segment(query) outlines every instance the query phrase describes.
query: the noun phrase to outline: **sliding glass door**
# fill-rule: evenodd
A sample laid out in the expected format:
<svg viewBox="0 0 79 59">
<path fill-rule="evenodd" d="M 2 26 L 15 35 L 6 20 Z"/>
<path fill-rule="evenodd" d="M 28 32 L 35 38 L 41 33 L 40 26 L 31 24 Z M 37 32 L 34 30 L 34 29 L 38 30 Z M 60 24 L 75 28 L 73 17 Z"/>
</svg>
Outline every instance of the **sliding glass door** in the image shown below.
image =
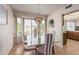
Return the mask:
<svg viewBox="0 0 79 59">
<path fill-rule="evenodd" d="M 37 44 L 38 40 L 36 39 L 38 39 L 37 30 L 37 25 L 35 21 L 30 19 L 24 19 L 24 40 L 27 44 L 28 45 L 32 45 Z"/>
<path fill-rule="evenodd" d="M 46 30 L 45 25 L 45 20 L 42 20 L 40 24 L 40 34 L 41 42 L 39 43 L 44 44 L 45 42 L 45 28 Z"/>
<path fill-rule="evenodd" d="M 45 43 L 45 29 L 46 31 L 45 24 L 45 20 L 43 20 L 39 23 L 36 23 L 36 21 L 32 19 L 25 19 L 18 17 L 17 16 L 16 27 L 17 40 L 17 44 L 18 43 L 22 42 L 22 39 L 25 39 L 23 40 L 25 44 L 26 42 L 28 46 L 32 45 L 43 44 Z"/>
<path fill-rule="evenodd" d="M 24 40 L 27 44 L 27 41 L 30 46 L 31 44 L 31 20 L 24 20 Z"/>
<path fill-rule="evenodd" d="M 32 19 L 24 19 L 24 40 L 27 43 L 27 45 L 35 45 L 38 44 L 40 42 L 40 44 L 44 44 L 45 43 L 45 20 L 41 21 L 40 26 L 39 26 L 40 28 L 38 28 L 38 25 L 35 20 L 32 20 Z M 40 30 L 40 35 L 38 35 L 38 30 Z M 40 37 L 38 38 L 38 37 Z M 39 39 L 39 38 L 41 38 Z"/>
</svg>

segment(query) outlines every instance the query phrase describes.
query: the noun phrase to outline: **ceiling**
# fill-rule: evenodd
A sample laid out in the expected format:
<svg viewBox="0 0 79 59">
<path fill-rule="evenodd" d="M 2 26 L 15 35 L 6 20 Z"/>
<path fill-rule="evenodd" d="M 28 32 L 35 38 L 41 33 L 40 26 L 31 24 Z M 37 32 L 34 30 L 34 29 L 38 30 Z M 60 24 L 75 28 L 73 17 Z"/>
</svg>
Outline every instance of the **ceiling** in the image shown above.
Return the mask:
<svg viewBox="0 0 79 59">
<path fill-rule="evenodd" d="M 79 11 L 75 11 L 77 12 L 74 12 L 64 16 L 64 19 L 67 20 L 74 20 L 79 19 Z"/>
<path fill-rule="evenodd" d="M 14 11 L 26 12 L 27 14 L 27 12 L 30 13 L 34 14 L 38 14 L 38 4 L 11 4 L 11 8 L 12 7 Z M 66 6 L 66 4 L 40 4 L 39 7 L 39 14 L 42 15 L 48 15 L 57 10 L 61 8 Z"/>
</svg>

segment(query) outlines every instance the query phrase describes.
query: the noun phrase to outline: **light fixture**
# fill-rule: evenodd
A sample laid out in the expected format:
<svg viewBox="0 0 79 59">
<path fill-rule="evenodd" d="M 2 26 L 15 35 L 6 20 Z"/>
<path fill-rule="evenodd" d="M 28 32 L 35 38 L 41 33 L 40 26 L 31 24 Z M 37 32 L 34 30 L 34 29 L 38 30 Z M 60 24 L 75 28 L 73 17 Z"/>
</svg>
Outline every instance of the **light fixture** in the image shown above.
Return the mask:
<svg viewBox="0 0 79 59">
<path fill-rule="evenodd" d="M 40 5 L 38 3 L 38 14 L 35 18 L 36 23 L 37 22 L 41 22 L 43 18 L 41 18 L 43 17 L 39 15 L 39 7 Z"/>
</svg>

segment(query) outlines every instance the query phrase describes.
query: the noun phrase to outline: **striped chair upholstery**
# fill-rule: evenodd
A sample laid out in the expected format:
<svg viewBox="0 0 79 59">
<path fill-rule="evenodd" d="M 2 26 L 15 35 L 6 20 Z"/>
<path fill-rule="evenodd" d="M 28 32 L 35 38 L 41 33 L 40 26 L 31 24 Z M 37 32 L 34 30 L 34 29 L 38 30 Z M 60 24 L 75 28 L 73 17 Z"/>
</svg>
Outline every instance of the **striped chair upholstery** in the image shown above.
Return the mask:
<svg viewBox="0 0 79 59">
<path fill-rule="evenodd" d="M 37 49 L 37 54 L 40 55 L 50 55 L 55 54 L 54 50 L 54 46 L 53 39 L 54 41 L 53 37 L 53 34 L 47 34 L 46 37 L 46 41 L 44 46 L 40 47 L 37 48 L 36 51 Z"/>
</svg>

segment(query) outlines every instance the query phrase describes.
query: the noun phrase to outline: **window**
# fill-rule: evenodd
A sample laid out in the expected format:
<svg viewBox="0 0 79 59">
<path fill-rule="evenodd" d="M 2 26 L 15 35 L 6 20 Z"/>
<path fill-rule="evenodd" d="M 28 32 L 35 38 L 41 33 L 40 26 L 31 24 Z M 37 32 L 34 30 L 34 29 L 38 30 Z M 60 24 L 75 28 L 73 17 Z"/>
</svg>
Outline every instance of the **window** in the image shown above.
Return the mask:
<svg viewBox="0 0 79 59">
<path fill-rule="evenodd" d="M 67 21 L 66 24 L 66 30 L 69 31 L 75 31 L 75 22 L 73 21 Z"/>
<path fill-rule="evenodd" d="M 17 17 L 17 25 L 16 23 L 17 27 L 17 37 L 20 37 L 22 32 L 22 18 Z"/>
</svg>

